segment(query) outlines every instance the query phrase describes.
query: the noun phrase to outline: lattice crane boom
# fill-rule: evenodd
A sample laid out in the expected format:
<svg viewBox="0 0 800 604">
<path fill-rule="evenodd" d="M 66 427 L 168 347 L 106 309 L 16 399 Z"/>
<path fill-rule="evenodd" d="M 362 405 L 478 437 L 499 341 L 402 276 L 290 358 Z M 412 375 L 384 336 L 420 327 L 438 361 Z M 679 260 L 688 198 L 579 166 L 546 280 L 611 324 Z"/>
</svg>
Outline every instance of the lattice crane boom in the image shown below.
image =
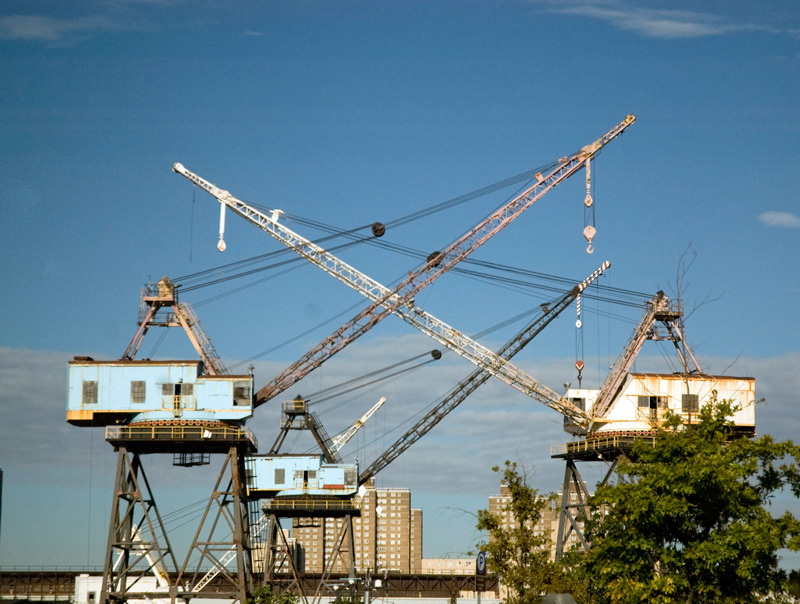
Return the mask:
<svg viewBox="0 0 800 604">
<path fill-rule="evenodd" d="M 386 399 L 385 397 L 381 397 L 375 405 L 374 405 L 349 428 L 332 438 L 332 449 L 338 453 L 341 449 L 361 428 L 378 409 L 385 403 Z"/>
<path fill-rule="evenodd" d="M 294 364 L 257 393 L 256 404 L 264 402 L 299 379 L 391 313 L 395 314 L 441 344 L 477 365 L 486 369 L 503 381 L 564 415 L 578 425 L 586 425 L 590 419 L 583 411 L 509 362 L 497 356 L 494 352 L 413 304 L 413 296 L 436 277 L 444 273 L 443 268 L 432 259 L 393 290 L 381 284 L 278 222 L 279 211 L 273 211 L 271 217 L 255 209 L 189 171 L 180 164 L 175 164 L 174 170 L 197 183 L 222 202 L 300 255 L 374 302 Z M 496 227 L 478 236 L 483 229 L 477 227 L 443 252 L 448 269 L 496 233 L 550 189 L 567 176 L 563 176 L 531 198 L 526 205 L 523 201 L 538 185 L 533 187 L 482 222 L 485 230 L 492 223 Z M 432 271 L 422 282 L 415 283 L 414 279 L 427 271 Z M 471 248 L 464 246 L 473 236 L 477 236 Z M 508 206 L 517 206 L 517 213 L 510 213 Z"/>
<path fill-rule="evenodd" d="M 489 367 L 500 377 L 529 395 L 555 408 L 580 424 L 586 423 L 588 417 L 575 406 L 512 366 L 495 357 L 493 353 L 412 304 L 414 295 L 482 245 L 558 184 L 573 174 L 609 142 L 636 120 L 630 115 L 599 139 L 570 157 L 563 158 L 547 176 L 539 177 L 537 183 L 488 217 L 443 251 L 431 255 L 428 262 L 391 290 L 279 223 L 280 210 L 273 210 L 269 217 L 176 163 L 172 169 L 200 186 L 220 201 L 303 257 L 369 298 L 373 303 L 285 370 L 257 393 L 254 406 L 260 405 L 286 389 L 393 312 L 446 346 L 477 364 Z"/>
<path fill-rule="evenodd" d="M 564 159 L 545 177 L 539 177 L 537 183 L 485 219 L 442 252 L 432 254 L 427 263 L 391 290 L 279 223 L 280 210 L 274 210 L 267 216 L 176 163 L 173 169 L 210 193 L 220 201 L 303 257 L 369 298 L 372 304 L 310 351 L 257 393 L 255 406 L 265 402 L 297 381 L 391 313 L 396 314 L 442 344 L 479 366 L 485 367 L 503 380 L 532 397 L 557 410 L 581 426 L 589 422 L 585 413 L 562 397 L 490 351 L 413 304 L 414 295 L 487 241 L 555 186 L 573 174 L 609 142 L 636 120 L 631 114 L 618 125 L 595 142 L 582 148 L 578 153 Z"/>
</svg>

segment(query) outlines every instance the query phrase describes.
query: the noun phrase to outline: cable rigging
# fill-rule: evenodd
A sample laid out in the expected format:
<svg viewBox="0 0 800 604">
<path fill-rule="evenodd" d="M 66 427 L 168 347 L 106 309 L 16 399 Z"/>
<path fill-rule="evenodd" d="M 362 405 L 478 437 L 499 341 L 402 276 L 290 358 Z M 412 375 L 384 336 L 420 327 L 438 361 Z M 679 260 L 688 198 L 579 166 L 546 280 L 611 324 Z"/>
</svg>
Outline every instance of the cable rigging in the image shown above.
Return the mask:
<svg viewBox="0 0 800 604">
<path fill-rule="evenodd" d="M 536 174 L 553 167 L 556 163 L 552 163 L 545 166 L 524 172 L 495 183 L 445 201 L 393 220 L 386 224 L 384 228 L 392 228 L 406 224 L 456 206 L 520 182 L 530 181 Z M 335 237 L 347 237 L 358 243 L 371 240 L 371 238 L 355 238 L 355 233 L 371 227 L 373 235 L 377 235 L 378 223 L 345 230 L 330 226 L 320 222 L 287 213 L 282 213 L 283 219 L 294 220 L 301 224 L 307 225 L 329 233 L 329 235 L 313 241 L 317 246 Z M 286 248 L 277 251 L 183 276 L 175 279 L 176 283 L 188 281 L 232 267 L 257 261 L 288 252 Z M 266 211 L 271 211 L 261 204 L 248 202 L 252 207 Z M 185 287 L 183 291 L 189 291 L 189 287 Z M 191 289 L 203 286 L 199 284 Z"/>
<path fill-rule="evenodd" d="M 345 237 L 351 241 L 328 249 L 336 251 L 365 242 L 383 249 L 425 261 L 428 253 L 373 237 L 355 236 L 359 232 L 369 227 L 375 235 L 380 222 L 345 230 L 293 214 L 283 213 L 281 217 L 329 233 L 313 242 L 318 245 L 338 237 Z M 264 266 L 199 283 L 191 283 L 205 276 L 229 272 L 237 268 L 251 265 L 287 253 L 290 249 L 282 249 L 180 277 L 174 280 L 183 293 L 298 262 L 301 258 L 280 261 Z M 536 175 L 553 167 L 557 162 L 530 170 L 412 213 L 386 223 L 385 228 L 392 228 L 412 222 L 521 182 L 530 182 Z M 468 258 L 464 262 L 494 270 L 518 274 L 570 285 L 575 280 Z M 610 288 L 607 293 L 636 298 L 636 302 L 619 300 L 619 304 L 641 307 L 642 301 L 650 298 L 650 294 Z M 478 273 L 455 266 L 454 272 L 473 276 L 491 282 L 503 282 L 502 278 Z M 526 287 L 536 287 L 555 292 L 560 290 L 507 280 L 506 282 Z M 586 209 L 594 209 L 591 199 L 589 178 L 587 180 L 587 200 Z M 227 292 L 198 304 L 203 304 L 217 299 L 232 292 Z M 233 291 L 240 291 L 256 283 L 252 283 Z M 256 204 L 250 204 L 257 208 L 268 209 Z"/>
<path fill-rule="evenodd" d="M 186 292 L 279 267 L 287 267 L 279 273 L 202 301 L 196 305 L 205 304 L 293 270 L 296 266 L 289 266 L 302 259 L 293 258 L 250 269 L 203 282 L 198 280 L 211 274 L 217 275 L 221 272 L 231 272 L 241 267 L 252 266 L 291 250 L 283 249 L 177 278 L 181 291 Z M 339 250 L 365 242 L 394 252 L 426 261 L 428 256 L 423 252 L 408 247 L 369 237 L 357 236 L 357 233 L 370 226 L 376 235 L 376 227 L 381 226 L 380 235 L 384 230 L 379 223 L 343 230 L 292 214 L 282 214 L 286 220 L 292 220 L 329 233 L 315 241 L 319 243 L 342 237 L 350 240 L 329 250 Z M 537 177 L 538 171 L 558 164 L 554 163 L 538 169 L 530 170 L 509 178 L 396 219 L 387 223 L 388 228 L 399 226 L 456 206 L 476 198 L 520 182 L 525 182 Z M 531 289 L 562 294 L 564 290 L 552 285 L 531 282 L 503 275 L 491 274 L 473 269 L 454 267 L 453 271 L 469 278 L 478 279 L 494 285 L 529 295 Z M 585 292 L 585 297 L 627 306 L 641 307 L 644 300 L 649 299 L 648 294 L 615 288 L 596 286 L 593 293 Z M 465 262 L 489 270 L 562 284 L 572 284 L 575 280 L 485 261 L 466 259 Z M 251 361 L 275 350 L 279 345 L 239 363 L 237 365 Z M 591 198 L 589 181 L 587 177 L 587 200 Z M 292 342 L 304 334 L 286 341 Z M 599 292 L 603 292 L 605 296 L 600 296 Z"/>
</svg>

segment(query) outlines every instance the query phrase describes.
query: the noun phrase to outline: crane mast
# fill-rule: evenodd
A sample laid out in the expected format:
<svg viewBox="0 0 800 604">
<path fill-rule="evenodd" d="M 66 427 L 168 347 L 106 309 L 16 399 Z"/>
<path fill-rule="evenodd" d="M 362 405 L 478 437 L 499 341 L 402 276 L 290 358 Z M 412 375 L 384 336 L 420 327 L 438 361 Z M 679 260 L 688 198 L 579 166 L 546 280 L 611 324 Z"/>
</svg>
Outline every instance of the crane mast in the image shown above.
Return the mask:
<svg viewBox="0 0 800 604">
<path fill-rule="evenodd" d="M 682 317 L 682 310 L 671 305 L 669 298 L 660 290 L 654 298 L 646 303 L 646 311 L 635 328 L 625 347 L 601 386 L 592 408 L 593 421 L 601 421 L 605 417 L 623 385 L 627 373 L 646 340 L 651 339 L 668 339 L 673 341 L 686 373 L 689 373 L 687 353 L 691 359 L 697 372 L 701 371 L 694 356 L 683 338 L 678 323 Z M 666 336 L 659 335 L 655 330 L 657 322 L 661 322 L 668 332 Z M 679 342 L 683 342 L 686 354 L 680 349 Z"/>
<path fill-rule="evenodd" d="M 142 307 L 140 313 L 139 328 L 127 348 L 122 358 L 131 361 L 135 356 L 149 328 L 154 325 L 169 327 L 180 326 L 184 329 L 192 345 L 203 361 L 205 370 L 209 375 L 222 375 L 228 373 L 211 341 L 205 332 L 191 306 L 186 302 L 178 302 L 178 294 L 175 286 L 168 277 L 164 275 L 157 285 L 148 284 L 143 287 L 141 299 Z M 169 308 L 173 313 L 160 323 L 156 321 L 156 316 L 162 308 Z"/>
<path fill-rule="evenodd" d="M 636 120 L 630 114 L 618 125 L 595 142 L 582 148 L 578 153 L 563 159 L 547 176 L 537 177 L 537 183 L 485 219 L 442 252 L 433 253 L 427 263 L 390 290 L 318 246 L 278 223 L 279 210 L 274 210 L 267 216 L 176 163 L 172 169 L 200 186 L 220 201 L 303 257 L 370 299 L 372 304 L 298 360 L 258 392 L 254 406 L 262 404 L 293 384 L 391 313 L 396 314 L 442 344 L 480 366 L 484 366 L 506 382 L 545 404 L 554 408 L 581 426 L 589 421 L 586 414 L 553 391 L 540 384 L 487 349 L 414 305 L 413 298 L 418 292 L 481 246 L 555 186 L 573 174 L 609 142 Z"/>
<path fill-rule="evenodd" d="M 383 453 L 377 458 L 359 476 L 359 484 L 363 484 L 381 471 L 389 464 L 425 435 L 481 385 L 492 376 L 491 372 L 482 368 L 478 368 L 462 381 L 445 397 Z M 548 325 L 587 287 L 594 281 L 611 265 L 605 261 L 596 271 L 565 294 L 497 351 L 497 355 L 508 361 L 520 351 Z"/>
</svg>

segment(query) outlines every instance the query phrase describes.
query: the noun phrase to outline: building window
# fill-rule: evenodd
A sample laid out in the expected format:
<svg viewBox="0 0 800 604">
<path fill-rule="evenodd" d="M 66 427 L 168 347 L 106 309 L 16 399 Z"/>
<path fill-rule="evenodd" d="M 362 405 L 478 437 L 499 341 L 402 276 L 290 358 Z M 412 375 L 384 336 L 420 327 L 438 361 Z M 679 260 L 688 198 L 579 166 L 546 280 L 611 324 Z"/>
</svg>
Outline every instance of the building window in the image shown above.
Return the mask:
<svg viewBox="0 0 800 604">
<path fill-rule="evenodd" d="M 137 404 L 141 404 L 145 403 L 146 395 L 146 381 L 131 381 L 131 403 Z"/>
<path fill-rule="evenodd" d="M 699 398 L 697 394 L 682 394 L 682 411 L 686 413 L 695 412 L 699 411 Z"/>
<path fill-rule="evenodd" d="M 276 485 L 280 485 L 285 484 L 285 468 L 276 468 L 274 472 L 274 481 Z"/>
<path fill-rule="evenodd" d="M 82 390 L 82 404 L 97 404 L 98 400 L 98 385 L 97 381 L 83 381 Z"/>
</svg>

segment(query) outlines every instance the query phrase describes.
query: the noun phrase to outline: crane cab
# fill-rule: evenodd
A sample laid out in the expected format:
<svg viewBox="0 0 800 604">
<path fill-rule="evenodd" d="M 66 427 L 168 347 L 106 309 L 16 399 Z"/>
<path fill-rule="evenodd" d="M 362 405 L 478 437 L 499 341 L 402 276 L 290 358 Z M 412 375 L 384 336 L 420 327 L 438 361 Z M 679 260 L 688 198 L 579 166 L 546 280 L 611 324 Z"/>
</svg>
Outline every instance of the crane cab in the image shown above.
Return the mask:
<svg viewBox="0 0 800 604">
<path fill-rule="evenodd" d="M 253 379 L 252 375 L 205 375 L 202 361 L 138 361 L 134 360 L 96 361 L 88 357 L 76 357 L 68 367 L 67 422 L 80 426 L 104 426 L 151 421 L 219 421 L 241 423 L 252 416 Z"/>
<path fill-rule="evenodd" d="M 338 497 L 354 495 L 358 489 L 358 464 L 333 464 L 325 463 L 322 455 L 257 455 L 247 458 L 248 470 L 248 494 L 253 497 L 262 498 L 287 497 Z"/>
<path fill-rule="evenodd" d="M 612 401 L 603 418 L 593 418 L 592 434 L 613 433 L 639 434 L 650 432 L 662 422 L 667 411 L 679 414 L 686 424 L 696 423 L 699 409 L 714 400 L 730 400 L 736 404 L 737 410 L 732 419 L 738 431 L 747 434 L 755 434 L 755 379 L 750 377 L 710 376 L 694 374 L 629 373 L 616 397 Z M 582 389 L 568 389 L 564 397 L 592 416 L 592 409 L 600 390 Z M 575 435 L 585 435 L 587 430 L 565 419 L 564 430 Z"/>
</svg>

